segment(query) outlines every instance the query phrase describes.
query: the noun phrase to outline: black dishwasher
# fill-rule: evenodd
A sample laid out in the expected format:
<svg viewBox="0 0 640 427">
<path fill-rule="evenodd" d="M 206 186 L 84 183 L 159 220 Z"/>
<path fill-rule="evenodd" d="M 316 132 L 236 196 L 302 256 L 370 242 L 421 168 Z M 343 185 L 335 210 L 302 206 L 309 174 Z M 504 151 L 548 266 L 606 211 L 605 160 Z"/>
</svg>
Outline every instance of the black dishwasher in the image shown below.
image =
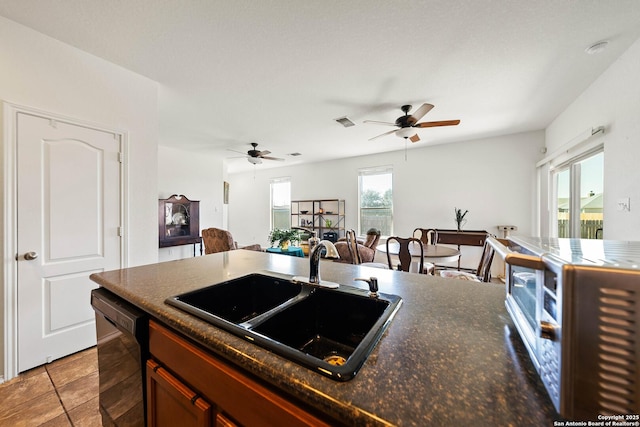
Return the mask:
<svg viewBox="0 0 640 427">
<path fill-rule="evenodd" d="M 122 426 L 144 426 L 146 414 L 144 368 L 148 353 L 148 319 L 145 313 L 103 288 L 98 288 L 91 291 L 91 304 L 95 312 L 96 321 L 97 347 L 99 371 L 99 404 L 103 427 Z"/>
</svg>

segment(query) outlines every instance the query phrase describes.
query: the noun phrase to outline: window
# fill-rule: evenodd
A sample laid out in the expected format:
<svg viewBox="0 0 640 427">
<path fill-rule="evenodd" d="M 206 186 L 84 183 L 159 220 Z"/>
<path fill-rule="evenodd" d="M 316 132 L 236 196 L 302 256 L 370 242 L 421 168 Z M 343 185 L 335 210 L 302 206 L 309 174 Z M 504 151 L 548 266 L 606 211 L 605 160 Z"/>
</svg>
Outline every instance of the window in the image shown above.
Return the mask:
<svg viewBox="0 0 640 427">
<path fill-rule="evenodd" d="M 291 187 L 290 178 L 279 178 L 271 181 L 271 229 L 279 228 L 280 229 L 289 229 L 291 226 L 290 204 L 291 206 Z"/>
<path fill-rule="evenodd" d="M 597 152 L 588 154 L 572 160 L 552 170 L 552 181 L 554 188 L 554 206 L 551 212 L 553 216 L 551 220 L 552 227 L 551 235 L 559 238 L 568 237 L 590 239 L 601 239 L 603 235 L 603 199 L 604 153 L 601 149 Z"/>
<path fill-rule="evenodd" d="M 379 229 L 383 236 L 388 236 L 392 235 L 393 229 L 393 208 L 392 185 L 392 167 L 379 167 L 381 168 L 364 169 L 359 171 L 359 213 L 358 211 L 359 222 L 358 227 L 360 235 L 364 235 L 371 228 Z"/>
</svg>

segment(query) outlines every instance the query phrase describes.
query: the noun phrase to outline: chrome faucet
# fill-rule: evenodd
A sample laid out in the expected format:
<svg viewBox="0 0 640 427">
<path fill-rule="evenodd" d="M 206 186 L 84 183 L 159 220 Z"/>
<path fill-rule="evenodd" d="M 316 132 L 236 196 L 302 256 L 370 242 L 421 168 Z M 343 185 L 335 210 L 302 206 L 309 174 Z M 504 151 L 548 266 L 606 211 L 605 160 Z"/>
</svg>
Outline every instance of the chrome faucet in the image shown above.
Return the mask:
<svg viewBox="0 0 640 427">
<path fill-rule="evenodd" d="M 321 254 L 322 254 L 322 248 L 326 248 L 326 253 L 325 258 L 338 259 L 339 255 L 337 250 L 335 246 L 331 241 L 325 240 L 321 240 L 313 249 L 310 255 L 310 272 L 309 283 L 316 284 L 320 284 L 321 282 L 319 267 Z"/>
</svg>

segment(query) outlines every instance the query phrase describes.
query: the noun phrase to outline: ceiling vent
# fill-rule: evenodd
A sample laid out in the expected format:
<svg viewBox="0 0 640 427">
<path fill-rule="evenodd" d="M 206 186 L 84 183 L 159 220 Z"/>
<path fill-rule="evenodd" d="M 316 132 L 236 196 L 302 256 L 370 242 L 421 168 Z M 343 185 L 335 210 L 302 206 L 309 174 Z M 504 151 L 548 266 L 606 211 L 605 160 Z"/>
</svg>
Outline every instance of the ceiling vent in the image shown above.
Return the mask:
<svg viewBox="0 0 640 427">
<path fill-rule="evenodd" d="M 355 123 L 345 116 L 346 117 L 342 117 L 334 120 L 345 127 L 350 127 L 355 126 Z"/>
<path fill-rule="evenodd" d="M 295 153 L 290 153 L 287 155 L 292 156 L 301 156 L 302 154 L 298 152 L 293 152 Z"/>
</svg>

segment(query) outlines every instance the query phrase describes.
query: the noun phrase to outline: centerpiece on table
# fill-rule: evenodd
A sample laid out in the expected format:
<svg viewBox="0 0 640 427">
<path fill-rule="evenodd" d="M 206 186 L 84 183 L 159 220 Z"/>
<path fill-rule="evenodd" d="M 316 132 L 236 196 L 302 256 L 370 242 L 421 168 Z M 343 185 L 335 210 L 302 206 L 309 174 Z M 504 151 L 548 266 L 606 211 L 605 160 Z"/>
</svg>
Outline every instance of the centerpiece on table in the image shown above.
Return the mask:
<svg viewBox="0 0 640 427">
<path fill-rule="evenodd" d="M 457 231 L 462 231 L 462 228 L 464 224 L 466 224 L 467 220 L 465 218 L 468 212 L 468 210 L 463 211 L 462 213 L 462 209 L 454 208 L 455 216 L 455 221 L 457 225 Z"/>
<path fill-rule="evenodd" d="M 282 251 L 287 251 L 290 243 L 296 242 L 300 242 L 300 234 L 298 230 L 283 229 L 279 229 L 275 228 L 277 229 L 272 230 L 269 236 L 269 240 L 272 247 L 277 242 Z"/>
</svg>

